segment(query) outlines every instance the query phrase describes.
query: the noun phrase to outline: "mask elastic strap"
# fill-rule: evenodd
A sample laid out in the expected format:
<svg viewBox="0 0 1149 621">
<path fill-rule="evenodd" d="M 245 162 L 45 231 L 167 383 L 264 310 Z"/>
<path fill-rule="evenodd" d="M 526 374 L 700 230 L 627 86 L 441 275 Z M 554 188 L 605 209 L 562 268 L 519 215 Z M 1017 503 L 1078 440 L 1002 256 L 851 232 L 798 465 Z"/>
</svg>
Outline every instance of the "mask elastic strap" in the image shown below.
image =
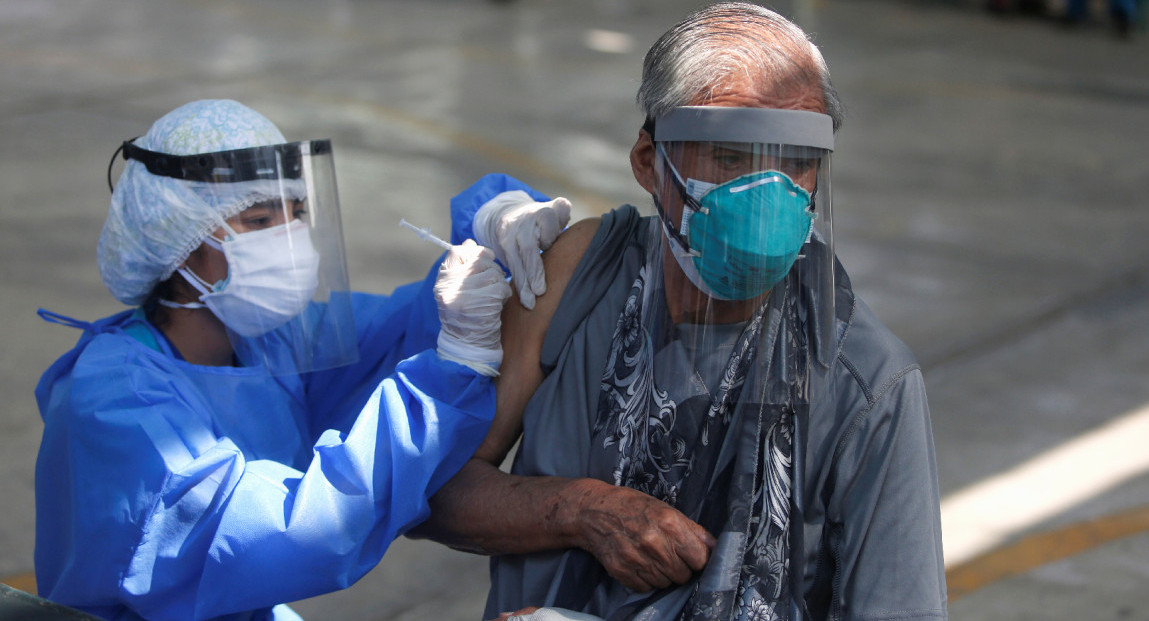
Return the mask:
<svg viewBox="0 0 1149 621">
<path fill-rule="evenodd" d="M 185 266 L 177 267 L 177 272 L 202 295 L 207 295 L 212 293 L 213 285 L 200 277 Z"/>
<path fill-rule="evenodd" d="M 165 299 L 158 299 L 156 302 L 160 305 L 169 308 L 178 308 L 194 310 L 198 309 L 207 308 L 204 304 L 198 302 L 180 303 L 175 302 Z"/>
<path fill-rule="evenodd" d="M 219 283 L 210 283 L 203 279 L 184 265 L 175 270 L 182 275 L 187 282 L 203 295 L 207 295 L 213 293 Z M 162 305 L 173 308 L 204 308 L 204 305 L 197 302 L 182 304 L 167 300 L 158 300 Z M 202 242 L 227 255 L 222 244 L 228 240 L 220 240 L 209 234 Z M 223 218 L 215 214 L 217 224 L 227 232 L 229 239 L 233 239 L 239 235 Z"/>
<path fill-rule="evenodd" d="M 669 168 L 672 174 L 673 180 L 680 193 L 683 195 L 684 200 L 688 201 L 692 209 L 708 214 L 708 210 L 699 203 L 686 189 L 686 183 L 671 161 L 662 143 L 658 141 L 656 148 L 661 156 L 663 161 Z"/>
<path fill-rule="evenodd" d="M 690 249 L 682 244 L 679 236 L 674 234 L 673 230 L 668 227 L 666 222 L 660 219 L 661 224 L 660 228 L 663 234 L 663 237 L 670 247 L 671 252 L 677 257 L 690 257 L 701 256 L 698 252 Z M 656 197 L 655 203 L 661 214 L 661 207 Z"/>
<path fill-rule="evenodd" d="M 239 234 L 228 224 L 226 220 L 219 216 L 219 214 L 214 214 L 218 225 L 226 231 L 227 235 L 224 240 L 217 239 L 211 234 L 203 241 L 217 250 L 223 251 L 222 244 L 226 241 L 235 239 Z"/>
<path fill-rule="evenodd" d="M 661 156 L 663 161 L 669 168 L 672 174 L 672 181 L 684 204 L 684 212 L 682 216 L 682 226 L 676 231 L 672 222 L 656 196 L 653 198 L 661 221 L 670 237 L 679 244 L 685 253 L 694 256 L 699 256 L 698 252 L 691 247 L 685 233 L 688 229 L 689 214 L 685 212 L 685 208 L 695 212 L 708 213 L 706 209 L 692 196 L 686 190 L 685 185 L 676 169 L 670 161 L 661 143 L 656 143 L 656 148 Z"/>
<path fill-rule="evenodd" d="M 203 295 L 211 294 L 211 289 L 209 284 L 185 266 L 180 266 L 176 271 L 194 288 L 201 293 L 201 300 Z M 180 303 L 161 298 L 156 301 L 159 305 L 169 308 L 197 309 L 206 308 L 206 306 L 200 302 L 196 302 Z"/>
</svg>

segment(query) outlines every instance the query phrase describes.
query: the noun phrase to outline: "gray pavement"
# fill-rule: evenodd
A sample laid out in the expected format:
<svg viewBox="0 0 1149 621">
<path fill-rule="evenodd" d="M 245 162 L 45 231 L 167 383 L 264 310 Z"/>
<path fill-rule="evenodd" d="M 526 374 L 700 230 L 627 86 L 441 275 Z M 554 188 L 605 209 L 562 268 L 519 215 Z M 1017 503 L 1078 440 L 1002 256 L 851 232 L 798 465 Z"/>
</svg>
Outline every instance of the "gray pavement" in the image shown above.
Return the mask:
<svg viewBox="0 0 1149 621">
<path fill-rule="evenodd" d="M 976 564 L 977 555 L 1055 529 L 1078 534 L 1077 524 L 1149 506 L 1149 468 L 1135 463 L 1149 441 L 1144 421 L 1149 400 L 1149 176 L 1149 35 L 1142 27 L 1130 41 L 1116 41 L 1100 21 L 1068 32 L 1047 20 L 991 17 L 974 1 L 790 0 L 775 6 L 800 18 L 824 51 L 849 112 L 834 158 L 835 216 L 839 252 L 863 298 L 919 354 L 929 387 L 946 519 L 947 553 Z M 100 283 L 94 248 L 107 207 L 106 165 L 118 142 L 143 133 L 157 116 L 191 99 L 230 96 L 266 113 L 293 139 L 331 137 L 334 143 L 353 285 L 380 293 L 421 276 L 437 251 L 395 228 L 400 215 L 445 233 L 447 199 L 485 172 L 509 172 L 550 194 L 569 196 L 584 217 L 625 202 L 648 205 L 629 172 L 627 153 L 641 121 L 632 102 L 642 54 L 659 33 L 699 2 L 680 0 L 436 0 L 227 1 L 109 0 L 0 0 L 0 328 L 0 499 L 0 582 L 33 570 L 33 472 L 41 425 L 31 392 L 40 373 L 76 340 L 76 332 L 37 319 L 38 306 L 89 321 L 121 309 Z M 950 603 L 952 619 L 1149 619 L 1149 533 L 1107 537 L 1094 531 L 1096 544 L 1065 558 L 1018 553 L 1016 576 L 993 580 Z M 345 592 L 302 602 L 296 608 L 311 619 L 478 619 L 486 586 L 486 560 L 403 539 L 362 582 Z M 991 543 L 962 544 L 990 531 L 955 508 L 959 496 L 1001 522 Z M 1103 448 L 1055 469 L 1047 464 L 1086 439 Z M 992 482 L 1000 495 L 977 495 Z"/>
</svg>

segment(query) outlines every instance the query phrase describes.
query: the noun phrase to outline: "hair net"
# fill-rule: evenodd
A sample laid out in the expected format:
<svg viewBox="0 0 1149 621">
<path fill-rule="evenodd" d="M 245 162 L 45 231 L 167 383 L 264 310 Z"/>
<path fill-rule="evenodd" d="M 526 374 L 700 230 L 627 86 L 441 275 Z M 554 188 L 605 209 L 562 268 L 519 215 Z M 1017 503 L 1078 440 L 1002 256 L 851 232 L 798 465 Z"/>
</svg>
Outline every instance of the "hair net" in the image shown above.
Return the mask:
<svg viewBox="0 0 1149 621">
<path fill-rule="evenodd" d="M 205 239 L 227 219 L 265 197 L 279 195 L 281 186 L 274 179 L 223 184 L 183 180 L 150 174 L 139 161 L 129 160 L 113 192 L 109 211 L 98 246 L 98 261 L 101 277 L 113 296 L 125 304 L 136 305 L 142 303 L 157 284 L 167 279 Z M 183 105 L 157 120 L 145 136 L 134 141 L 136 145 L 148 150 L 174 155 L 188 155 L 279 144 L 287 142 L 281 132 L 263 115 L 237 102 L 229 100 L 202 100 Z"/>
</svg>

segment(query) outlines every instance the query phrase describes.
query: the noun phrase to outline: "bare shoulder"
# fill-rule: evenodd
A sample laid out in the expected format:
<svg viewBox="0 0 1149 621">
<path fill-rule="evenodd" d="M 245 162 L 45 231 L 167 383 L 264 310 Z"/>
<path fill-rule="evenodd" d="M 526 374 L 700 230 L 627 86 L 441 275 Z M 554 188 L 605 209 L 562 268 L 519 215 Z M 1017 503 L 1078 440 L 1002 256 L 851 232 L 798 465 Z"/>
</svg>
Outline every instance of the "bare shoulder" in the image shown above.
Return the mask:
<svg viewBox="0 0 1149 621">
<path fill-rule="evenodd" d="M 573 273 L 597 232 L 601 222 L 600 216 L 581 220 L 569 226 L 543 255 L 544 268 L 546 272 L 547 290 L 546 296 L 554 298 L 560 297 Z M 553 306 L 557 307 L 558 299 L 552 299 Z"/>
<path fill-rule="evenodd" d="M 537 365 L 546 331 L 558 307 L 566 287 L 579 263 L 597 232 L 601 219 L 596 217 L 582 220 L 568 227 L 543 254 L 546 284 L 546 291 L 536 299 L 536 306 L 532 309 L 526 309 L 519 302 L 517 296 L 512 296 L 503 312 L 504 349 L 507 354 L 521 362 Z"/>
<path fill-rule="evenodd" d="M 522 416 L 527 402 L 541 383 L 544 376 L 540 363 L 542 349 L 548 327 L 555 314 L 568 283 L 599 228 L 601 218 L 589 218 L 578 222 L 567 228 L 543 255 L 547 291 L 538 297 L 534 309 L 526 309 L 520 302 L 518 296 L 510 296 L 502 315 L 502 344 L 504 354 L 499 376 L 496 380 L 497 392 L 496 415 L 489 433 L 475 454 L 476 458 L 498 466 L 503 460 L 521 433 Z"/>
</svg>

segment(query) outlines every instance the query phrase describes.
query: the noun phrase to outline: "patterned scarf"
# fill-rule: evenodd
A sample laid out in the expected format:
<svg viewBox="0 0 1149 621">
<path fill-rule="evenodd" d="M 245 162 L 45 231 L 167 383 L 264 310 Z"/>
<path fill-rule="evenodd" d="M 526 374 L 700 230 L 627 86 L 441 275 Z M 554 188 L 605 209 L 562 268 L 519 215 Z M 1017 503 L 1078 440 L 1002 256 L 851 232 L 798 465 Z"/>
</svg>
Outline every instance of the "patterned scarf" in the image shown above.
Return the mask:
<svg viewBox="0 0 1149 621">
<path fill-rule="evenodd" d="M 658 345 L 670 341 L 660 286 L 652 286 L 649 259 L 636 279 L 616 325 L 602 383 L 592 441 L 595 472 L 613 472 L 614 483 L 637 489 L 672 505 L 716 535 L 718 542 L 704 571 L 693 584 L 655 593 L 635 606 L 628 606 L 625 616 L 634 619 L 724 620 L 729 619 L 764 620 L 790 619 L 789 536 L 793 410 L 786 380 L 771 379 L 771 366 L 793 353 L 791 332 L 778 326 L 795 325 L 781 319 L 789 305 L 783 304 L 780 311 L 764 303 L 746 323 L 731 350 L 716 391 L 673 398 L 685 389 L 656 372 L 656 357 L 660 365 L 694 366 L 690 356 L 668 357 Z M 681 378 L 698 369 L 672 369 L 669 376 Z"/>
</svg>

